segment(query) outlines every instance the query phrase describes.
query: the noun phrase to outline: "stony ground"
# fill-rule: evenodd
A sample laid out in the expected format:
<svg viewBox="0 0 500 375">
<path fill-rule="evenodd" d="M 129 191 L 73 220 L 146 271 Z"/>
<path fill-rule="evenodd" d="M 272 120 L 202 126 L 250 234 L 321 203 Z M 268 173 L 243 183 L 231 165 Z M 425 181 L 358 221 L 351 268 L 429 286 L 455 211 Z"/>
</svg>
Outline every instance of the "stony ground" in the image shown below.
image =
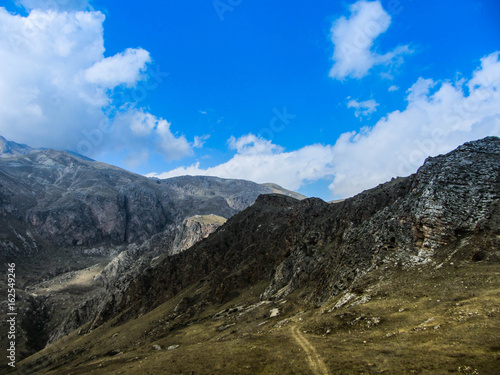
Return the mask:
<svg viewBox="0 0 500 375">
<path fill-rule="evenodd" d="M 500 263 L 465 262 L 438 268 L 428 265 L 410 270 L 394 269 L 378 269 L 359 281 L 352 290 L 319 307 L 304 306 L 294 303 L 298 291 L 285 300 L 256 302 L 265 285 L 254 286 L 229 305 L 211 306 L 203 313 L 187 319 L 175 318 L 175 309 L 184 298 L 196 291 L 194 286 L 151 312 L 120 326 L 118 318 L 82 336 L 76 332 L 21 363 L 19 374 L 300 374 L 497 374 L 500 367 Z"/>
</svg>

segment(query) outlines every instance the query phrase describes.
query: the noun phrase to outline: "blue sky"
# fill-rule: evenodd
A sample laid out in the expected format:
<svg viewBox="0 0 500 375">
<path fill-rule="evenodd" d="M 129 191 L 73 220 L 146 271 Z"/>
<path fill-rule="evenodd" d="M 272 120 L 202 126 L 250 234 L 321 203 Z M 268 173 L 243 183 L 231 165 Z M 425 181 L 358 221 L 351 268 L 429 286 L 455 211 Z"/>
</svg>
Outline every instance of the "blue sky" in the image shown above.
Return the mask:
<svg viewBox="0 0 500 375">
<path fill-rule="evenodd" d="M 70 149 L 141 174 L 167 177 L 184 174 L 206 174 L 270 182 L 327 200 L 349 196 L 396 176 L 414 173 L 427 156 L 447 152 L 466 141 L 500 133 L 500 4 L 496 1 L 431 1 L 423 0 L 357 1 L 315 1 L 314 7 L 303 1 L 200 0 L 195 2 L 163 2 L 60 0 L 19 0 L 0 3 L 0 55 L 0 106 L 0 134 L 12 140 L 37 146 Z"/>
</svg>

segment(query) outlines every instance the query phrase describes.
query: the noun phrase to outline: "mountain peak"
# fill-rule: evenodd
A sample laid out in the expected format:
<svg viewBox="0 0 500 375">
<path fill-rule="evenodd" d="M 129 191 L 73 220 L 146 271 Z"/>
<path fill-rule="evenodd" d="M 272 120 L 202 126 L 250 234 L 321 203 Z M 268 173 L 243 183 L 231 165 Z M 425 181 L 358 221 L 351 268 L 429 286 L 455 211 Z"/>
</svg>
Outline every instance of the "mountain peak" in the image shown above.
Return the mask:
<svg viewBox="0 0 500 375">
<path fill-rule="evenodd" d="M 36 150 L 24 144 L 20 144 L 12 141 L 8 141 L 7 139 L 0 135 L 0 157 L 9 157 L 19 155 L 24 155 L 32 152 Z"/>
</svg>

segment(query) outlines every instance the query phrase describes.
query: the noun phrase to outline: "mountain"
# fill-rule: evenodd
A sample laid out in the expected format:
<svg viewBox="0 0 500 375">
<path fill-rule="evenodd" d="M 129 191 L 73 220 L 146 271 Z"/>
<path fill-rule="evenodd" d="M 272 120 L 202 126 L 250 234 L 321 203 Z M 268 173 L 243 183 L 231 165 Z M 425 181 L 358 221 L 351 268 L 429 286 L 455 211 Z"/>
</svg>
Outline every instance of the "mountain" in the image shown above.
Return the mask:
<svg viewBox="0 0 500 375">
<path fill-rule="evenodd" d="M 36 150 L 24 144 L 20 144 L 10 141 L 6 140 L 4 137 L 0 136 L 0 158 L 11 157 L 11 156 L 22 155 L 28 154 Z"/>
<path fill-rule="evenodd" d="M 260 195 L 254 204 L 230 218 L 210 235 L 185 251 L 161 257 L 146 265 L 125 284 L 107 289 L 108 300 L 92 311 L 96 316 L 68 335 L 21 363 L 23 373 L 118 373 L 129 374 L 147 371 L 154 373 L 319 373 L 431 373 L 494 374 L 498 368 L 499 351 L 500 255 L 500 137 L 489 138 L 467 143 L 448 154 L 427 159 L 417 173 L 405 178 L 398 178 L 340 202 L 328 203 L 316 198 L 301 200 L 277 194 Z"/>
<path fill-rule="evenodd" d="M 301 198 L 305 197 L 277 186 L 270 187 L 243 180 L 231 180 L 212 177 L 194 177 L 188 176 L 162 180 L 148 178 L 70 152 L 47 149 L 35 149 L 0 138 L 0 258 L 2 264 L 16 263 L 16 284 L 20 301 L 18 307 L 22 314 L 18 346 L 24 355 L 34 352 L 93 317 L 98 306 L 111 295 L 105 289 L 113 285 L 120 291 L 138 273 L 156 258 L 182 251 L 208 235 L 230 217 L 254 203 L 259 195 L 279 192 L 283 194 Z M 2 331 L 0 338 L 5 340 L 7 331 Z M 0 292 L 6 291 L 2 284 Z"/>
<path fill-rule="evenodd" d="M 26 153 L 16 152 L 12 142 L 7 142 L 11 156 L 2 158 L 0 162 L 0 220 L 2 224 L 0 232 L 0 249 L 3 256 L 12 260 L 37 258 L 49 252 L 57 257 L 57 252 L 63 253 L 62 258 L 91 251 L 101 256 L 117 245 L 143 242 L 172 224 L 178 223 L 190 216 L 212 214 L 228 218 L 253 203 L 259 194 L 274 193 L 276 189 L 241 180 L 227 180 L 210 177 L 181 177 L 164 180 L 146 178 L 109 165 L 73 155 L 63 151 L 23 149 Z M 284 194 L 297 194 L 281 189 Z M 103 249 L 100 253 L 94 249 Z"/>
</svg>

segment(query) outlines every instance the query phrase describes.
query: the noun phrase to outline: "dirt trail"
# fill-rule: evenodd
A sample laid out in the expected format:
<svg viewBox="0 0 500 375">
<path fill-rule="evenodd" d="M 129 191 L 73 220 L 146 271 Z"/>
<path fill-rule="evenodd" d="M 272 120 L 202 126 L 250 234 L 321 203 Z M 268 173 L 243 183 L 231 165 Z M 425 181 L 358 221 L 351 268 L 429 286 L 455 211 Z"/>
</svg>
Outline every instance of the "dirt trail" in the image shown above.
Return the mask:
<svg viewBox="0 0 500 375">
<path fill-rule="evenodd" d="M 314 375 L 328 375 L 329 373 L 328 369 L 323 361 L 312 344 L 306 339 L 300 331 L 298 326 L 294 326 L 291 331 L 293 336 L 306 353 L 309 364 L 311 370 Z"/>
</svg>

